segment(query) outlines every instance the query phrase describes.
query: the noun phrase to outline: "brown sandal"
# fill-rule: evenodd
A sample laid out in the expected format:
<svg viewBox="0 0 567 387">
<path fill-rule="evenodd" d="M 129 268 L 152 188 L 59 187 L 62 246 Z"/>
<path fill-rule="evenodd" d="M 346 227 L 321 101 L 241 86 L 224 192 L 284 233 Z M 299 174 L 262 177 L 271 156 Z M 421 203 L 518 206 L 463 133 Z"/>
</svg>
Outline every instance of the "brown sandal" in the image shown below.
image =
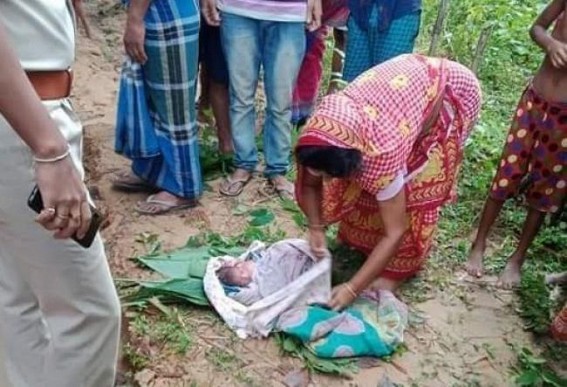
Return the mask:
<svg viewBox="0 0 567 387">
<path fill-rule="evenodd" d="M 247 178 L 234 179 L 230 176 L 227 177 L 220 186 L 219 191 L 222 195 L 230 197 L 235 197 L 240 195 L 243 191 L 246 186 L 252 179 L 252 174 L 250 173 Z"/>
<path fill-rule="evenodd" d="M 112 178 L 112 186 L 115 190 L 132 193 L 137 193 L 142 192 L 149 193 L 153 193 L 158 191 L 158 189 L 150 184 L 146 182 L 129 172 L 122 172 L 117 174 L 113 180 Z"/>
</svg>

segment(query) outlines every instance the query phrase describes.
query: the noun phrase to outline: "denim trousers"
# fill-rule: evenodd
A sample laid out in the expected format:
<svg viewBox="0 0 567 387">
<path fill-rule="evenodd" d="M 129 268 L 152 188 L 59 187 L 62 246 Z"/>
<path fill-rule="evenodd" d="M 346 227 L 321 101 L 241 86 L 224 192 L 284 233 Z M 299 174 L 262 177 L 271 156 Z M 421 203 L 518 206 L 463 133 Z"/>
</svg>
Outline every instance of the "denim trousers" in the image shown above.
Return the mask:
<svg viewBox="0 0 567 387">
<path fill-rule="evenodd" d="M 305 24 L 298 22 L 281 22 L 260 20 L 223 12 L 221 27 L 222 43 L 228 66 L 230 97 L 230 118 L 235 155 L 235 167 L 249 171 L 254 171 L 258 162 L 258 152 L 255 140 L 256 113 L 255 106 L 255 98 L 261 65 L 264 71 L 264 86 L 266 97 L 266 112 L 263 133 L 264 156 L 266 165 L 265 174 L 267 178 L 286 174 L 290 163 L 292 98 L 294 87 L 305 52 L 306 40 Z"/>
</svg>

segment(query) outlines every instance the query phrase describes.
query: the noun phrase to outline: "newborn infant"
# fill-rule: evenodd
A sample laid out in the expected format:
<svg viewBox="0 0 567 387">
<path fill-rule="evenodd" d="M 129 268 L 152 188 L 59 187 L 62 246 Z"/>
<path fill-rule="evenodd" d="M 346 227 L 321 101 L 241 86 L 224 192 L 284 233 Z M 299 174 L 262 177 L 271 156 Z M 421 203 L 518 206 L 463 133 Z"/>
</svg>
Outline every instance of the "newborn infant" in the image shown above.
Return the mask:
<svg viewBox="0 0 567 387">
<path fill-rule="evenodd" d="M 233 261 L 227 262 L 217 270 L 217 276 L 224 285 L 238 288 L 237 292 L 229 292 L 229 296 L 242 304 L 249 305 L 283 288 L 311 268 L 315 262 L 307 242 L 302 240 L 289 240 L 273 244 L 267 249 L 243 261 Z"/>
<path fill-rule="evenodd" d="M 217 271 L 217 275 L 220 281 L 224 284 L 230 286 L 244 287 L 249 285 L 252 282 L 254 274 L 256 270 L 256 263 L 250 259 L 245 261 L 231 262 L 226 263 Z"/>
</svg>

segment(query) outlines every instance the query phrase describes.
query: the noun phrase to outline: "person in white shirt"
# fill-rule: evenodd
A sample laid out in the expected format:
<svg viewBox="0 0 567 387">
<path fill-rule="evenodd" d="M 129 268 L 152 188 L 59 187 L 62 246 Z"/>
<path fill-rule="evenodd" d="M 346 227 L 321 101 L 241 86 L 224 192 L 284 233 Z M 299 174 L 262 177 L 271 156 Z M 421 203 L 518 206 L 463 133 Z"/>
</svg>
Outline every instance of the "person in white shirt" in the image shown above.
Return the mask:
<svg viewBox="0 0 567 387">
<path fill-rule="evenodd" d="M 86 233 L 92 217 L 87 190 L 82 180 L 83 172 L 81 161 L 82 127 L 68 99 L 72 80 L 70 69 L 74 60 L 75 40 L 75 25 L 72 1 L 63 0 L 0 0 L 0 141 L 0 282 L 0 351 L 4 358 L 0 366 L 0 386 L 5 387 L 75 387 L 80 386 L 105 387 L 114 385 L 120 326 L 120 306 L 112 280 L 101 239 L 97 236 L 92 246 L 86 250 L 68 237 L 76 234 L 80 237 Z M 28 207 L 27 199 L 36 183 L 43 197 L 44 209 L 38 216 Z"/>
</svg>

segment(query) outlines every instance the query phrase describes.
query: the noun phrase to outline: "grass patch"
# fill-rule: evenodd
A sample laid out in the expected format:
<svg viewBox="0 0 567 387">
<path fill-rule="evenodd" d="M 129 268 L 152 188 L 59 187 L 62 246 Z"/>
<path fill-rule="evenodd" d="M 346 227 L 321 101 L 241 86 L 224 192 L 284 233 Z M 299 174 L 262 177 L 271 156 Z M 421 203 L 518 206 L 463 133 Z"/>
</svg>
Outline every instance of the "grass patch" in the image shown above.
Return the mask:
<svg viewBox="0 0 567 387">
<path fill-rule="evenodd" d="M 170 315 L 161 315 L 156 318 L 152 318 L 144 314 L 139 314 L 131 320 L 130 325 L 131 332 L 138 337 L 142 337 L 149 341 L 148 345 L 156 346 L 166 351 L 170 351 L 179 355 L 183 355 L 191 348 L 194 343 L 194 338 L 191 333 L 193 328 L 184 323 L 182 315 L 176 309 L 172 308 Z"/>
</svg>

